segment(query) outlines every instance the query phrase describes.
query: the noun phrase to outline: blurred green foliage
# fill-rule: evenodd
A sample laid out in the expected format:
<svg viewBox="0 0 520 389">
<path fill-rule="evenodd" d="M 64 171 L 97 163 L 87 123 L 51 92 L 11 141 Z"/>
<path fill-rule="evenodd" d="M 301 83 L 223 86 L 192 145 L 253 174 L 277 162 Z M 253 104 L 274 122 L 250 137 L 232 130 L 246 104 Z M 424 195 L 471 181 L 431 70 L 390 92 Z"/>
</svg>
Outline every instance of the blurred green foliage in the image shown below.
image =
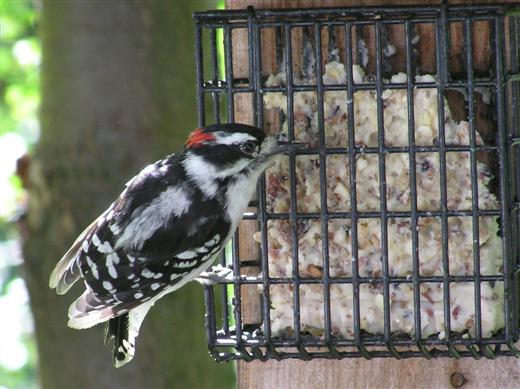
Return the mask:
<svg viewBox="0 0 520 389">
<path fill-rule="evenodd" d="M 0 388 L 23 389 L 37 387 L 36 364 L 37 355 L 26 289 L 21 277 L 21 264 L 20 245 L 16 225 L 12 222 L 22 211 L 25 197 L 20 178 L 15 174 L 16 160 L 28 151 L 37 140 L 39 134 L 38 109 L 40 101 L 39 92 L 39 68 L 41 55 L 40 44 L 37 34 L 38 11 L 35 6 L 39 3 L 28 0 L 0 0 L 0 307 L 2 319 L 0 325 Z"/>
<path fill-rule="evenodd" d="M 0 0 L 0 178 L 0 233 L 0 240 L 14 238 L 13 228 L 9 228 L 6 220 L 13 217 L 22 194 L 21 182 L 15 175 L 16 159 L 22 156 L 36 141 L 39 135 L 38 110 L 40 101 L 39 92 L 39 67 L 41 55 L 40 43 L 37 36 L 37 23 L 38 13 L 32 0 Z"/>
<path fill-rule="evenodd" d="M 39 74 L 38 69 L 41 56 L 40 44 L 37 35 L 37 13 L 31 0 L 1 0 L 0 19 L 0 39 L 1 43 L 0 58 L 0 102 L 3 134 L 12 131 L 20 133 L 28 142 L 33 143 L 37 137 L 37 111 L 39 103 Z"/>
</svg>

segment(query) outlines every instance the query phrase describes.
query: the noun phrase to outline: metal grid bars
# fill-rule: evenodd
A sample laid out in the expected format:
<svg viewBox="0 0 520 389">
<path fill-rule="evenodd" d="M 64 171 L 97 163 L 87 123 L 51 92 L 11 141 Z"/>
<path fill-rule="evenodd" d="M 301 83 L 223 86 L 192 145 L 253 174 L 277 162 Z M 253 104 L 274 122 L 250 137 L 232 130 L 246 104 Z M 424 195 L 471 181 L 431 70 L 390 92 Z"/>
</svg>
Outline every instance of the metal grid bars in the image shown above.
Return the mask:
<svg viewBox="0 0 520 389">
<path fill-rule="evenodd" d="M 309 147 L 294 149 L 261 179 L 257 195 L 230 245 L 220 257 L 221 264 L 232 268 L 235 276 L 231 282 L 205 287 L 207 337 L 210 351 L 217 360 L 254 359 L 376 357 L 456 357 L 493 358 L 499 355 L 518 355 L 520 277 L 520 86 L 513 75 L 519 73 L 520 20 L 503 5 L 444 6 L 339 8 L 291 10 L 212 11 L 194 14 L 199 125 L 226 122 L 247 122 L 292 141 L 305 141 Z M 428 125 L 424 125 L 425 112 L 430 112 Z"/>
</svg>

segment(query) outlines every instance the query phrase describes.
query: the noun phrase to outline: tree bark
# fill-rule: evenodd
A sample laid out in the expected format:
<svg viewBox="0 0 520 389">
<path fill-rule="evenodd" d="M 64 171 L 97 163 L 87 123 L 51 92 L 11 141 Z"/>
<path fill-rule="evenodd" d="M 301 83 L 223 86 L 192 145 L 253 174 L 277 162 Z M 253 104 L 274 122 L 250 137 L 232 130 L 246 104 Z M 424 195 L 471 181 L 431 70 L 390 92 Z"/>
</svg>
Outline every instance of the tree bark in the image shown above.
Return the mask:
<svg viewBox="0 0 520 389">
<path fill-rule="evenodd" d="M 43 4 L 41 31 L 43 51 L 42 78 L 41 137 L 32 161 L 29 208 L 24 227 L 24 251 L 26 276 L 34 317 L 42 388 L 102 388 L 221 387 L 233 385 L 232 365 L 216 365 L 208 355 L 203 328 L 202 288 L 191 285 L 160 301 L 151 311 L 138 338 L 136 356 L 132 363 L 116 371 L 112 364 L 110 348 L 104 346 L 102 325 L 82 332 L 66 327 L 68 306 L 81 292 L 82 286 L 76 286 L 65 296 L 58 296 L 48 288 L 49 274 L 59 259 L 85 226 L 106 208 L 122 189 L 126 181 L 147 164 L 179 149 L 186 133 L 196 125 L 192 13 L 197 9 L 215 8 L 215 2 L 207 1 L 189 2 L 131 1 L 115 0 L 106 2 L 46 0 Z"/>
</svg>

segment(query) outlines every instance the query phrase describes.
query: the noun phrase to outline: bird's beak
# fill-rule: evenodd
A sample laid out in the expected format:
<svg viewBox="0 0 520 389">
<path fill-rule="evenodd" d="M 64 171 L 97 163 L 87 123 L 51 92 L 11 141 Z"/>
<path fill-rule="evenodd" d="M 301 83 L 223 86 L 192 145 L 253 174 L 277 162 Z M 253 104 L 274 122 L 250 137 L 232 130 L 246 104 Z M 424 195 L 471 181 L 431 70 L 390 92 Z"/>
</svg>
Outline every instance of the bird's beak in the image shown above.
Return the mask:
<svg viewBox="0 0 520 389">
<path fill-rule="evenodd" d="M 277 141 L 275 137 L 269 137 L 264 141 L 264 145 L 260 154 L 260 155 L 267 159 L 269 157 L 288 152 L 293 149 L 301 149 L 308 145 L 304 143 L 294 142 L 281 142 Z"/>
</svg>

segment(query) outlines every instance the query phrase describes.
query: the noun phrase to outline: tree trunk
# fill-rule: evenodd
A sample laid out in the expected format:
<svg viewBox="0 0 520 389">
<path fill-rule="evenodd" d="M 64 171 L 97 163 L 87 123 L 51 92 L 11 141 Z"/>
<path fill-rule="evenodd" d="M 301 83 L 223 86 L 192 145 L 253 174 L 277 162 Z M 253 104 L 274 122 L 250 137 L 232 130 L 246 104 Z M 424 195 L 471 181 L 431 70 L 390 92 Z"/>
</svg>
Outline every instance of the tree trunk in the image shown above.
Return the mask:
<svg viewBox="0 0 520 389">
<path fill-rule="evenodd" d="M 145 165 L 179 149 L 186 133 L 196 125 L 192 23 L 191 12 L 216 6 L 209 1 L 188 2 L 132 1 L 115 0 L 107 2 L 47 0 L 43 2 L 41 29 L 43 51 L 42 78 L 41 137 L 36 149 L 31 168 L 30 202 L 24 230 L 25 272 L 33 310 L 39 355 L 41 382 L 44 388 L 103 388 L 220 387 L 233 385 L 232 365 L 216 365 L 208 355 L 203 328 L 202 288 L 191 285 L 159 302 L 144 322 L 133 363 L 117 370 L 112 365 L 110 348 L 103 346 L 103 326 L 81 331 L 67 328 L 67 307 L 81 292 L 82 285 L 76 286 L 65 296 L 58 296 L 48 288 L 48 278 L 53 267 L 85 226 L 106 208 L 122 189 L 126 181 Z"/>
</svg>

